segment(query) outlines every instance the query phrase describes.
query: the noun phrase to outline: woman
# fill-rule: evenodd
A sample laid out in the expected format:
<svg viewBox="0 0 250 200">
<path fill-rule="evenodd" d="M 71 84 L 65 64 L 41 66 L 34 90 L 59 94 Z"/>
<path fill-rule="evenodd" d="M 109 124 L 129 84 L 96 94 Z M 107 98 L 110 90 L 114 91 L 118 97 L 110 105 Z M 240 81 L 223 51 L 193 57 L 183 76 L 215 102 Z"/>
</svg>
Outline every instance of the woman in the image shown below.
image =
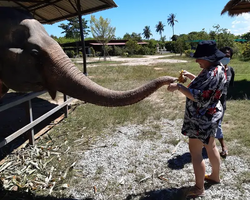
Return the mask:
<svg viewBox="0 0 250 200">
<path fill-rule="evenodd" d="M 188 88 L 178 83 L 171 83 L 168 87 L 168 91 L 172 92 L 177 90 L 186 96 L 186 104 L 183 127 L 181 133 L 189 137 L 189 148 L 192 159 L 195 177 L 195 185 L 189 191 L 187 195 L 189 197 L 204 196 L 204 179 L 211 182 L 218 183 L 220 182 L 219 171 L 220 173 L 220 155 L 215 143 L 215 136 L 217 131 L 219 120 L 222 118 L 223 108 L 219 100 L 223 89 L 226 82 L 226 78 L 223 65 L 219 61 L 226 55 L 219 50 L 218 50 L 214 41 L 203 41 L 198 44 L 196 51 L 193 56 L 202 69 L 199 75 L 193 79 Z M 205 163 L 202 156 L 202 148 L 205 146 L 212 168 L 212 173 L 209 175 L 205 175 Z"/>
<path fill-rule="evenodd" d="M 232 58 L 233 54 L 233 50 L 229 47 L 224 47 L 219 50 L 224 53 L 226 56 L 219 61 L 224 65 L 224 67 L 226 72 L 227 82 L 222 92 L 222 94 L 220 98 L 221 103 L 223 107 L 223 115 L 219 123 L 217 131 L 216 137 L 219 141 L 221 146 L 222 152 L 221 150 L 220 154 L 222 158 L 226 158 L 228 154 L 228 149 L 226 145 L 224 140 L 222 128 L 221 123 L 223 119 L 224 114 L 226 109 L 226 104 L 227 94 L 228 88 L 234 85 L 234 79 L 235 73 L 233 68 L 229 66 L 228 65 L 228 64 Z M 193 80 L 196 76 L 193 74 L 185 70 L 184 69 L 182 75 L 189 78 L 191 80 Z"/>
</svg>

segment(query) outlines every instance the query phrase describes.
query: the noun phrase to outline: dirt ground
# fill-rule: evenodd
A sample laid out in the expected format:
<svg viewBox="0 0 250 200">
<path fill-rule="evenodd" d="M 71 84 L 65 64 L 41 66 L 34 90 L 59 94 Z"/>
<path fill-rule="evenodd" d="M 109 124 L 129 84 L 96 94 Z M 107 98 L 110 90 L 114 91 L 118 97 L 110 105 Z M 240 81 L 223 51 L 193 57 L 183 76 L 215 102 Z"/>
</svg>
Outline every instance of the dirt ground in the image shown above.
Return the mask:
<svg viewBox="0 0 250 200">
<path fill-rule="evenodd" d="M 75 152 L 79 158 L 74 165 L 75 174 L 71 181 L 76 182 L 73 187 L 67 187 L 67 193 L 70 200 L 153 200 L 175 200 L 186 199 L 185 195 L 189 187 L 194 184 L 194 176 L 188 147 L 187 138 L 181 135 L 180 131 L 182 120 L 172 120 L 162 119 L 156 122 L 149 119 L 145 126 L 131 124 L 127 126 L 118 127 L 112 135 L 104 140 L 101 137 L 92 148 L 82 152 Z M 246 200 L 250 199 L 250 181 L 244 178 L 244 174 L 249 171 L 249 164 L 247 160 L 236 156 L 229 155 L 226 159 L 221 160 L 221 184 L 213 185 L 205 182 L 206 196 L 201 199 L 213 200 L 234 200 L 232 199 Z M 148 56 L 145 58 L 126 58 L 112 57 L 111 61 L 123 61 L 122 65 L 149 65 L 158 62 L 187 62 L 173 59 L 157 59 L 167 55 L 160 55 L 156 56 Z M 138 138 L 143 138 L 143 133 L 147 131 L 156 131 L 160 137 L 155 138 L 138 140 Z M 211 173 L 211 168 L 205 150 L 203 154 L 206 165 L 206 173 Z M 88 58 L 88 61 L 98 60 L 100 58 Z M 160 130 L 153 130 L 153 127 L 160 127 Z M 237 143 L 232 143 L 227 146 L 233 145 L 237 147 Z M 95 67 L 95 64 L 91 64 L 87 67 Z M 104 134 L 110 132 L 110 130 L 104 130 Z M 21 164 L 19 169 L 23 168 L 25 163 Z M 69 150 L 66 154 L 74 154 Z"/>
<path fill-rule="evenodd" d="M 77 199 L 82 199 L 90 197 L 97 200 L 106 199 L 155 200 L 175 200 L 186 199 L 185 195 L 189 187 L 194 185 L 194 176 L 187 141 L 180 133 L 180 129 L 182 121 L 171 121 L 164 119 L 157 122 L 153 121 L 149 121 L 147 126 L 133 125 L 123 127 L 119 127 L 113 136 L 104 141 L 100 140 L 95 146 L 96 148 L 87 151 L 82 154 L 82 158 L 77 163 L 76 168 L 84 178 L 73 188 L 70 188 L 70 194 Z M 236 156 L 228 156 L 226 159 L 221 161 L 221 184 L 213 185 L 205 183 L 206 190 L 204 199 L 224 199 L 229 200 L 238 199 L 245 200 L 250 199 L 250 183 L 244 181 L 244 175 L 249 169 L 249 164 L 243 159 Z M 142 137 L 144 132 L 149 131 L 152 123 L 157 124 L 161 127 L 159 134 L 161 135 L 160 139 L 151 140 L 147 139 L 143 140 L 137 140 Z M 207 167 L 206 171 L 207 174 L 211 173 L 211 167 L 206 153 L 204 149 L 203 156 Z M 176 144 L 171 144 L 170 140 L 175 140 L 180 141 Z M 92 188 L 96 187 L 96 192 Z"/>
<path fill-rule="evenodd" d="M 160 58 L 165 58 L 174 55 L 148 55 L 141 58 L 131 58 L 121 57 L 117 56 L 107 57 L 107 61 L 113 61 L 124 62 L 118 65 L 122 65 L 131 66 L 138 65 L 151 65 L 159 63 L 174 63 L 183 62 L 187 62 L 186 60 L 174 59 L 162 59 Z M 91 64 L 103 59 L 103 57 L 100 58 L 96 57 L 87 57 L 87 64 L 89 61 L 88 67 L 95 67 L 99 65 L 97 64 Z M 76 63 L 83 63 L 82 59 L 78 59 L 77 58 Z M 176 56 L 179 56 L 177 53 Z M 111 64 L 110 64 L 111 66 L 113 65 Z M 117 64 L 112 64 L 115 65 Z"/>
</svg>

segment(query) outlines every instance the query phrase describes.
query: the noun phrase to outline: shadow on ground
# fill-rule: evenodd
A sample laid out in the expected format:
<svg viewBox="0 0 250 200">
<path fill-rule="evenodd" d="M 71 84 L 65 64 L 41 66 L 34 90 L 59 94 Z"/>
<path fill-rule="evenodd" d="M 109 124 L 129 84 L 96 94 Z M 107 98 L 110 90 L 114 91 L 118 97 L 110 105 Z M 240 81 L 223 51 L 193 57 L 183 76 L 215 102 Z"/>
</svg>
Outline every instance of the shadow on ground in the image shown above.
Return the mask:
<svg viewBox="0 0 250 200">
<path fill-rule="evenodd" d="M 143 193 L 144 194 L 130 195 L 125 199 L 127 200 L 131 200 L 137 198 L 135 197 L 139 197 L 139 200 L 179 200 L 186 199 L 186 195 L 188 191 L 189 187 L 183 187 L 179 188 L 168 188 L 160 190 L 155 190 Z"/>
<path fill-rule="evenodd" d="M 181 155 L 174 156 L 174 157 L 168 160 L 168 167 L 171 169 L 175 170 L 179 170 L 184 168 L 185 164 L 191 163 L 191 156 L 189 152 L 188 152 L 186 153 L 185 153 Z M 204 159 L 208 158 L 207 153 L 205 148 L 203 148 L 202 153 Z"/>
<path fill-rule="evenodd" d="M 235 80 L 234 85 L 233 87 L 230 87 L 229 91 L 228 89 L 228 94 L 227 96 L 229 100 L 231 99 L 235 100 L 240 99 L 250 99 L 250 89 L 249 91 L 250 85 L 250 81 L 244 80 L 240 80 L 242 81 L 236 81 Z"/>
<path fill-rule="evenodd" d="M 0 180 L 0 199 L 3 200 L 78 200 L 73 198 L 68 197 L 64 198 L 57 198 L 49 195 L 47 196 L 40 196 L 36 195 L 31 192 L 17 191 L 8 191 L 3 188 L 3 184 Z M 87 198 L 85 199 L 81 199 L 84 200 L 95 200 L 91 198 Z"/>
<path fill-rule="evenodd" d="M 0 112 L 0 141 L 4 140 L 4 139 L 23 127 L 29 123 L 29 119 L 27 113 L 27 104 L 21 104 Z M 34 120 L 36 119 L 57 106 L 57 104 L 53 104 L 48 101 L 38 97 L 31 100 L 32 107 L 33 119 Z M 11 152 L 25 141 L 28 139 L 25 133 L 0 149 L 0 160 Z M 64 113 L 61 109 L 34 127 L 34 133 L 38 132 L 46 126 L 50 124 L 54 120 Z M 20 93 L 8 93 L 1 99 L 0 106 L 4 105 L 15 100 L 22 98 L 26 94 Z"/>
</svg>

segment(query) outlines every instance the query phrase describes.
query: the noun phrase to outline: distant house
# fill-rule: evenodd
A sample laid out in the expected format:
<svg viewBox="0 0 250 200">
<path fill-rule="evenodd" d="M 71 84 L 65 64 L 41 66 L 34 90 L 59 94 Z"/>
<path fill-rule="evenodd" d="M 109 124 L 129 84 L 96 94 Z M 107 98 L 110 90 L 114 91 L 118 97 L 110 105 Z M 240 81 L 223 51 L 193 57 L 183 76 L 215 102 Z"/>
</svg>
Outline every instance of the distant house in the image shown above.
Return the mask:
<svg viewBox="0 0 250 200">
<path fill-rule="evenodd" d="M 91 46 L 97 53 L 97 51 L 102 52 L 102 44 L 95 40 L 86 40 L 85 43 L 85 50 L 87 55 L 90 55 L 91 53 L 91 49 L 90 51 Z M 64 51 L 73 50 L 78 53 L 81 51 L 82 47 L 81 41 L 76 41 L 78 42 L 74 42 L 68 43 L 60 44 Z M 116 46 L 119 47 L 125 47 L 125 45 L 128 40 L 110 40 L 108 44 L 107 42 L 107 45 L 113 48 Z M 149 43 L 145 42 L 137 42 L 137 44 L 142 45 L 146 45 Z"/>
</svg>

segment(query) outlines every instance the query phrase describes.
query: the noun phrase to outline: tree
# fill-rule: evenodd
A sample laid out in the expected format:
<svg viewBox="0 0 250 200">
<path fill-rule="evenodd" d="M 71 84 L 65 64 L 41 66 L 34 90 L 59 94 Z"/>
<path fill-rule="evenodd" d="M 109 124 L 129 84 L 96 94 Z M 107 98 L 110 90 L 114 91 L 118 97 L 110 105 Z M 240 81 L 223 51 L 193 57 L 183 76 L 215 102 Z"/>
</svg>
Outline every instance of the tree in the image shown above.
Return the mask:
<svg viewBox="0 0 250 200">
<path fill-rule="evenodd" d="M 172 41 L 177 41 L 178 37 L 178 35 L 173 35 L 171 38 Z"/>
<path fill-rule="evenodd" d="M 123 37 L 123 39 L 127 40 L 131 39 L 137 41 L 138 42 L 142 41 L 142 38 L 140 33 L 136 34 L 138 33 L 132 32 L 132 34 L 126 33 Z"/>
<path fill-rule="evenodd" d="M 177 38 L 176 43 L 175 41 L 174 45 L 176 53 L 180 53 L 181 56 L 186 50 L 187 50 L 191 49 L 190 42 L 186 42 L 188 41 L 188 35 L 184 34 L 180 35 Z"/>
<path fill-rule="evenodd" d="M 143 34 L 146 39 L 149 39 L 152 34 L 150 28 L 150 26 L 145 26 L 145 28 L 143 30 Z"/>
<path fill-rule="evenodd" d="M 140 45 L 137 44 L 137 41 L 130 39 L 126 42 L 126 47 L 130 55 L 134 55 L 140 48 Z"/>
<path fill-rule="evenodd" d="M 244 34 L 241 36 L 241 39 L 244 39 L 249 41 L 250 39 L 250 32 L 248 32 Z"/>
<path fill-rule="evenodd" d="M 164 36 L 160 38 L 160 41 L 164 43 L 166 40 L 166 36 Z"/>
<path fill-rule="evenodd" d="M 80 26 L 79 19 L 78 17 L 74 17 L 76 18 L 69 19 L 67 24 L 61 23 L 58 27 L 62 28 L 64 31 L 61 33 L 65 33 L 65 37 L 68 38 L 72 38 L 80 40 L 81 36 L 80 35 Z M 87 25 L 88 21 L 83 18 L 82 21 L 83 33 L 85 37 L 87 36 L 90 31 L 88 26 Z"/>
<path fill-rule="evenodd" d="M 235 36 L 228 31 L 228 29 L 222 28 L 221 29 L 219 24 L 216 25 L 212 27 L 215 28 L 216 36 L 216 43 L 218 48 L 221 48 L 225 46 L 230 46 L 228 47 L 234 48 L 235 43 L 234 42 Z"/>
<path fill-rule="evenodd" d="M 131 35 L 128 33 L 126 33 L 123 37 L 124 40 L 128 40 L 131 39 Z"/>
<path fill-rule="evenodd" d="M 175 22 L 179 22 L 176 20 L 176 15 L 172 13 L 173 14 L 170 14 L 167 20 L 168 25 L 170 25 L 171 26 L 173 31 L 173 36 L 174 34 L 174 28 Z"/>
<path fill-rule="evenodd" d="M 91 24 L 91 32 L 95 40 L 102 44 L 103 50 L 104 60 L 106 60 L 106 54 L 107 44 L 110 40 L 115 38 L 115 30 L 117 29 L 111 26 L 110 25 L 110 20 L 108 19 L 104 19 L 104 18 L 100 16 L 99 20 L 94 17 L 96 16 L 91 15 L 90 26 Z"/>
<path fill-rule="evenodd" d="M 158 33 L 159 32 L 162 39 L 162 33 L 164 30 L 164 26 L 165 26 L 160 20 L 156 26 L 156 32 Z"/>
<path fill-rule="evenodd" d="M 211 40 L 215 40 L 216 38 L 216 32 L 214 31 L 210 31 L 209 34 L 209 36 Z"/>
</svg>

